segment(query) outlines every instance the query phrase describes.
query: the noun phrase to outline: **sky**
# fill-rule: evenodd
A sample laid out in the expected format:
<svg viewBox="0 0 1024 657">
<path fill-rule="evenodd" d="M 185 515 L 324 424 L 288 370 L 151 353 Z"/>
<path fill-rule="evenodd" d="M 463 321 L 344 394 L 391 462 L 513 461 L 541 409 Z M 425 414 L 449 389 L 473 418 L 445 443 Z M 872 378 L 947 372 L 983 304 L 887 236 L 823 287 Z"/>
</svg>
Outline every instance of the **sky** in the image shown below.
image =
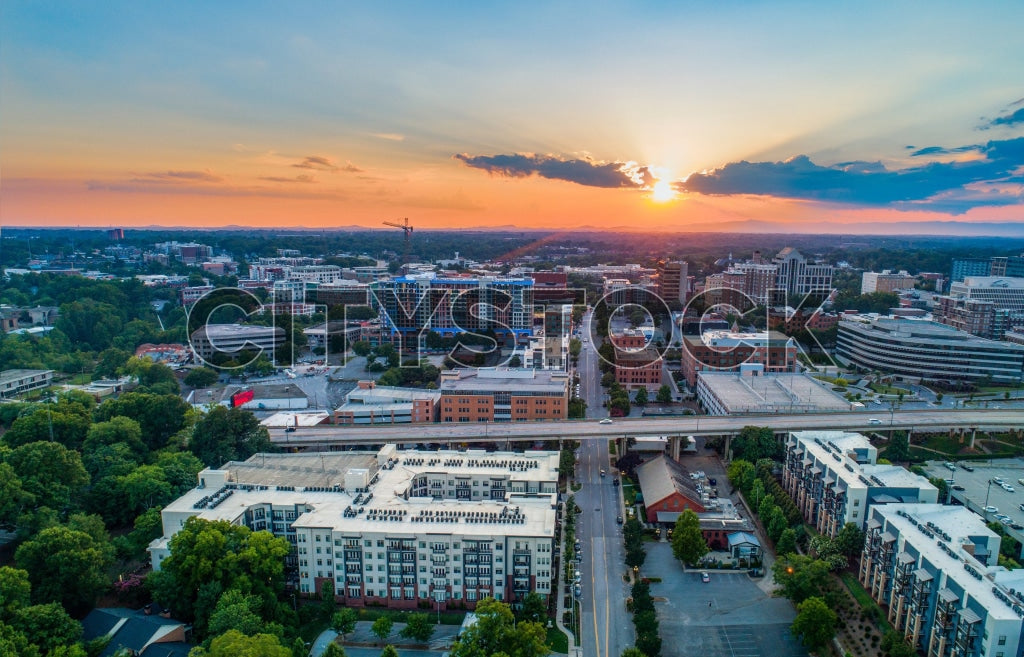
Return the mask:
<svg viewBox="0 0 1024 657">
<path fill-rule="evenodd" d="M 753 221 L 772 222 L 808 233 L 824 223 L 848 225 L 852 232 L 899 222 L 1024 223 L 1024 2 L 773 2 L 493 3 L 58 2 L 7 0 L 0 4 L 0 226 L 371 226 L 408 217 L 416 228 L 499 227 L 686 231 Z"/>
</svg>

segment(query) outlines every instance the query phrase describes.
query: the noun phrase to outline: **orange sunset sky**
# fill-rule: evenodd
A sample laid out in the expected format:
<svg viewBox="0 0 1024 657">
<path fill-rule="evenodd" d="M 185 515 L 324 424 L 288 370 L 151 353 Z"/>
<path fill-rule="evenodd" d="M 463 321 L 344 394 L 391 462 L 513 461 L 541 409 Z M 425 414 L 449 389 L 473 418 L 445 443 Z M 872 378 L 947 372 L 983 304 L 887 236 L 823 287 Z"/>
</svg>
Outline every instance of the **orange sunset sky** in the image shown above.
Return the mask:
<svg viewBox="0 0 1024 657">
<path fill-rule="evenodd" d="M 952 2 L 921 4 L 872 2 L 846 6 L 782 2 L 596 4 L 518 3 L 501 6 L 411 3 L 365 7 L 347 3 L 43 3 L 12 0 L 0 13 L 0 224 L 26 226 L 380 226 L 380 221 L 409 216 L 418 228 L 492 227 L 686 230 L 749 220 L 780 222 L 805 231 L 824 221 L 856 227 L 873 222 L 944 221 L 1023 222 L 1024 216 L 1024 48 L 1024 4 L 1001 4 L 998 12 Z"/>
</svg>

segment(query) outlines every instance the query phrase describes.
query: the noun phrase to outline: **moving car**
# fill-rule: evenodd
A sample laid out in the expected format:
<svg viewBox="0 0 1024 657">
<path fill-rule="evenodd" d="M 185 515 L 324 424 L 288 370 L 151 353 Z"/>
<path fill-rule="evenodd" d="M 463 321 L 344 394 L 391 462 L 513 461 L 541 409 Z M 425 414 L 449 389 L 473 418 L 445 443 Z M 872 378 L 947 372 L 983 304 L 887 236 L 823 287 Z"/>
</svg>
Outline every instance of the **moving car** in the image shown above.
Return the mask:
<svg viewBox="0 0 1024 657">
<path fill-rule="evenodd" d="M 966 489 L 961 485 L 953 485 L 952 488 L 955 491 L 963 491 Z"/>
<path fill-rule="evenodd" d="M 609 418 L 605 418 L 601 420 L 600 419 L 599 424 L 612 424 L 613 421 Z"/>
<path fill-rule="evenodd" d="M 606 471 L 603 469 L 600 470 L 600 475 L 601 477 L 605 477 L 606 475 Z"/>
<path fill-rule="evenodd" d="M 616 519 L 617 524 L 623 524 L 623 519 L 621 515 L 618 515 Z"/>
<path fill-rule="evenodd" d="M 716 478 L 709 478 L 709 483 L 712 487 L 713 486 L 717 485 L 717 481 Z"/>
<path fill-rule="evenodd" d="M 881 425 L 882 421 L 880 419 L 876 418 L 870 418 L 869 420 L 869 424 L 874 425 Z"/>
<path fill-rule="evenodd" d="M 706 572 L 702 572 L 701 575 L 701 581 L 704 583 L 708 583 L 710 582 L 710 578 L 708 573 Z"/>
<path fill-rule="evenodd" d="M 973 472 L 974 470 L 973 466 L 971 466 L 965 463 L 961 463 L 960 466 L 963 470 L 970 472 Z"/>
<path fill-rule="evenodd" d="M 618 478 L 616 477 L 613 481 L 613 485 L 615 486 L 619 486 L 620 484 L 620 482 Z"/>
</svg>

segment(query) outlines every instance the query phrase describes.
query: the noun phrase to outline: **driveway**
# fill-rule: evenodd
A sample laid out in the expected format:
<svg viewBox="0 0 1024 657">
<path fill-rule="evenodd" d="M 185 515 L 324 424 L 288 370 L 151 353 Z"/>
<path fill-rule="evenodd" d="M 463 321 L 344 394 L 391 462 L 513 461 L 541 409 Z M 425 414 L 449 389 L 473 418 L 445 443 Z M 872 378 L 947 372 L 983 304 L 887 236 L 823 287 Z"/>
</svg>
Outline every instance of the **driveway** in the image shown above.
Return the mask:
<svg viewBox="0 0 1024 657">
<path fill-rule="evenodd" d="M 685 571 L 672 555 L 670 543 L 664 542 L 647 544 L 647 558 L 642 572 L 650 576 L 660 576 L 663 582 L 651 584 L 651 593 L 654 597 L 665 655 L 700 655 L 704 657 L 807 657 L 807 652 L 790 634 L 789 628 L 796 615 L 793 605 L 787 599 L 769 597 L 745 574 L 710 571 L 710 583 L 701 583 L 700 570 Z"/>
</svg>

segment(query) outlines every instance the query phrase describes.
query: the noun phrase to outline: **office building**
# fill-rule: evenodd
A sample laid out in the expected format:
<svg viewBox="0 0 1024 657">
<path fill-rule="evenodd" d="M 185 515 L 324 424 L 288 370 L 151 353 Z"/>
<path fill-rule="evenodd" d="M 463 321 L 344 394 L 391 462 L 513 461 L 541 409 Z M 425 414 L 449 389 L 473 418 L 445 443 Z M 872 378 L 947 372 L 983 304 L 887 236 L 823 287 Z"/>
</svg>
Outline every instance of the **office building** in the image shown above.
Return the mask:
<svg viewBox="0 0 1024 657">
<path fill-rule="evenodd" d="M 880 272 L 862 272 L 862 279 L 861 294 L 880 293 L 887 293 L 899 290 L 913 289 L 918 279 L 904 270 L 895 273 L 887 269 Z"/>
<path fill-rule="evenodd" d="M 1001 383 L 1019 383 L 1024 373 L 1024 348 L 1010 343 L 987 340 L 939 323 L 917 319 L 852 315 L 841 318 L 837 337 L 836 356 L 839 361 L 869 371 L 877 371 L 894 374 L 913 380 L 946 381 L 969 381 L 988 380 Z"/>
<path fill-rule="evenodd" d="M 808 522 L 824 535 L 834 537 L 847 522 L 864 528 L 870 507 L 907 502 L 937 503 L 938 490 L 925 478 L 898 466 L 877 464 L 877 450 L 862 434 L 837 431 L 802 431 L 790 433 L 786 440 L 782 484 Z"/>
<path fill-rule="evenodd" d="M 825 263 L 815 262 L 809 260 L 793 247 L 786 247 L 776 255 L 772 262 L 778 268 L 777 272 L 776 285 L 790 298 L 801 298 L 807 295 L 826 297 L 832 292 L 832 286 L 833 266 Z"/>
<path fill-rule="evenodd" d="M 154 571 L 170 555 L 169 542 L 191 517 L 225 521 L 286 538 L 293 548 L 285 560 L 286 578 L 301 594 L 318 595 L 326 582 L 333 582 L 336 599 L 348 606 L 378 606 L 400 609 L 470 607 L 486 596 L 514 604 L 532 591 L 548 597 L 557 578 L 553 562 L 557 498 L 558 452 L 406 451 L 387 445 L 378 452 L 344 452 L 289 454 L 258 454 L 243 462 L 234 462 L 198 473 L 199 485 L 162 509 L 163 535 L 149 545 Z"/>
<path fill-rule="evenodd" d="M 227 324 L 207 324 L 194 331 L 190 338 L 190 343 L 197 356 L 208 361 L 217 354 L 230 359 L 240 355 L 243 351 L 256 355 L 262 352 L 271 357 L 275 348 L 284 342 L 285 332 L 283 328 L 270 326 Z"/>
<path fill-rule="evenodd" d="M 936 320 L 960 328 L 979 336 L 998 340 L 1013 326 L 1024 322 L 1024 278 L 992 276 L 976 276 L 952 283 L 947 297 L 939 297 L 936 312 Z M 984 302 L 991 304 L 987 307 Z"/>
<path fill-rule="evenodd" d="M 682 339 L 681 367 L 688 385 L 692 388 L 696 387 L 698 373 L 704 371 L 736 370 L 745 363 L 758 363 L 763 365 L 766 372 L 795 372 L 797 353 L 797 347 L 794 339 L 776 331 L 745 333 L 717 329 L 704 331 L 700 336 L 684 335 Z"/>
<path fill-rule="evenodd" d="M 569 376 L 567 372 L 550 370 L 534 370 L 526 368 L 475 368 L 443 371 L 441 374 L 440 422 L 514 422 L 540 420 L 563 420 L 568 418 Z"/>
<path fill-rule="evenodd" d="M 1019 256 L 1003 257 L 994 257 L 991 259 L 990 276 L 1024 278 L 1024 255 Z"/>
<path fill-rule="evenodd" d="M 15 369 L 0 371 L 0 398 L 10 398 L 29 391 L 48 387 L 52 382 L 54 371 L 50 370 Z"/>
<path fill-rule="evenodd" d="M 1024 577 L 1020 571 L 1008 571 L 997 565 L 1001 537 L 987 527 L 982 518 L 963 507 L 908 503 L 874 506 L 869 510 L 866 541 L 860 558 L 859 579 L 871 596 L 886 612 L 888 621 L 899 635 L 916 650 L 929 657 L 1018 657 L 1024 648 Z"/>
<path fill-rule="evenodd" d="M 956 282 L 963 281 L 965 278 L 979 276 L 986 277 L 991 275 L 991 270 L 992 266 L 991 259 L 954 259 L 952 262 L 950 280 L 951 284 Z"/>
<path fill-rule="evenodd" d="M 499 339 L 514 343 L 523 342 L 531 335 L 533 311 L 533 280 L 528 278 L 506 278 L 492 277 L 470 278 L 438 278 L 430 273 L 374 282 L 371 286 L 371 300 L 374 307 L 380 310 L 385 329 L 404 344 L 415 345 L 419 337 L 430 331 L 449 337 L 465 332 L 482 333 L 493 331 Z"/>
<path fill-rule="evenodd" d="M 666 261 L 659 264 L 658 272 L 658 291 L 662 299 L 668 304 L 677 304 L 681 307 L 686 305 L 688 297 L 688 263 L 684 261 Z"/>
</svg>

